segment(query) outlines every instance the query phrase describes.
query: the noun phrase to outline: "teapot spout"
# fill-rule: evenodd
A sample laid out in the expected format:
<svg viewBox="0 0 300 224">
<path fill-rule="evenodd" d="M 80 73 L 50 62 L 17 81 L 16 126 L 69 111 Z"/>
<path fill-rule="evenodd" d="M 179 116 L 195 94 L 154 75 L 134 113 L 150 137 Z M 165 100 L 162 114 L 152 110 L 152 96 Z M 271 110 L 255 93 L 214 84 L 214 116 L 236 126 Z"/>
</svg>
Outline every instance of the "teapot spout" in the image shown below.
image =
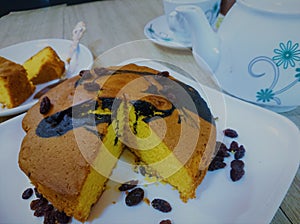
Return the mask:
<svg viewBox="0 0 300 224">
<path fill-rule="evenodd" d="M 186 20 L 191 33 L 193 54 L 197 63 L 208 67 L 208 69 L 214 72 L 217 68 L 218 64 L 219 64 L 220 54 L 219 48 L 220 42 L 219 38 L 217 34 L 212 28 L 204 13 L 200 7 L 192 5 L 184 5 L 176 8 L 177 13 L 181 14 Z"/>
</svg>

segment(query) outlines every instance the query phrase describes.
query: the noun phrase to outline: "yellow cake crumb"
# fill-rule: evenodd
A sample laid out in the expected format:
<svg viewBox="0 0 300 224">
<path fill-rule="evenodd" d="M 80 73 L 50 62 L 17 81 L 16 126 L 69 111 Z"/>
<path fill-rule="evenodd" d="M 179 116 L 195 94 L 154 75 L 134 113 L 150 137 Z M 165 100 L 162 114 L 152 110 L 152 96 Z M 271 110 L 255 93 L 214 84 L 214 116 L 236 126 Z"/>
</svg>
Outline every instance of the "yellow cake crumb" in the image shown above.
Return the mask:
<svg viewBox="0 0 300 224">
<path fill-rule="evenodd" d="M 28 79 L 34 84 L 39 84 L 47 82 L 56 79 L 60 78 L 63 76 L 65 69 L 65 63 L 61 60 L 57 54 L 50 46 L 44 48 L 24 62 L 23 66 L 26 70 L 28 75 Z"/>
</svg>

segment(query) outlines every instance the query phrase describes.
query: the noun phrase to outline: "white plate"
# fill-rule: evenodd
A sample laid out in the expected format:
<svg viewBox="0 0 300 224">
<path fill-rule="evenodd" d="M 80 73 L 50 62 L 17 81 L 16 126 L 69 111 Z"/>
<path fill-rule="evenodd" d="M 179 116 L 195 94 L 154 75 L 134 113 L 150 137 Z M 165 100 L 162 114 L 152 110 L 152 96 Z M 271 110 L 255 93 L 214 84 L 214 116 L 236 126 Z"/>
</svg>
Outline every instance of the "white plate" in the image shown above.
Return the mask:
<svg viewBox="0 0 300 224">
<path fill-rule="evenodd" d="M 178 41 L 174 35 L 174 34 L 169 28 L 167 23 L 167 19 L 165 15 L 162 15 L 148 22 L 144 28 L 144 33 L 147 38 L 151 40 L 155 43 L 160 45 L 163 46 L 176 49 L 185 49 L 190 48 L 192 47 L 191 43 L 183 43 Z"/>
<path fill-rule="evenodd" d="M 290 121 L 282 116 L 254 105 L 243 102 L 206 87 L 202 87 L 209 102 L 213 115 L 217 117 L 218 139 L 224 127 L 231 127 L 238 131 L 239 135 L 237 141 L 245 146 L 247 151 L 244 158 L 246 174 L 239 182 L 231 182 L 229 175 L 229 163 L 232 158 L 228 160 L 225 169 L 209 172 L 197 190 L 197 198 L 192 200 L 185 204 L 179 198 L 177 191 L 168 185 L 154 184 L 142 187 L 145 191 L 145 196 L 151 200 L 156 197 L 163 198 L 170 202 L 173 208 L 170 213 L 161 213 L 145 203 L 140 204 L 134 207 L 127 207 L 124 202 L 125 195 L 120 193 L 112 182 L 109 182 L 109 186 L 99 201 L 94 207 L 88 222 L 110 224 L 158 223 L 164 219 L 171 219 L 173 224 L 213 223 L 220 224 L 225 223 L 229 224 L 242 223 L 269 223 L 277 210 L 287 191 L 298 169 L 300 154 L 300 133 L 298 128 Z M 21 127 L 23 114 L 0 125 L 0 140 L 1 144 L 0 151 L 0 181 L 1 185 L 0 198 L 0 215 L 2 223 L 42 223 L 42 219 L 34 217 L 29 207 L 30 200 L 22 200 L 21 195 L 24 190 L 31 185 L 28 179 L 20 170 L 18 166 L 18 154 L 21 142 L 25 134 Z M 219 99 L 224 98 L 226 112 Z M 113 174 L 116 175 L 120 170 L 118 164 Z M 74 218 L 73 223 L 78 223 Z M 172 75 L 176 74 L 171 71 Z"/>
<path fill-rule="evenodd" d="M 67 59 L 72 41 L 63 39 L 43 39 L 39 40 L 34 40 L 20 43 L 0 49 L 0 56 L 4 57 L 8 59 L 17 63 L 22 64 L 29 58 L 42 49 L 47 46 L 51 46 L 56 52 L 63 61 Z M 92 67 L 93 61 L 93 57 L 89 49 L 85 45 L 80 44 L 77 50 L 77 54 L 72 59 L 70 67 L 72 70 L 68 77 L 75 75 L 82 69 L 88 69 Z M 0 116 L 6 116 L 20 113 L 25 111 L 29 109 L 33 105 L 38 101 L 32 98 L 37 92 L 46 86 L 57 81 L 58 80 L 53 80 L 53 81 L 42 84 L 36 86 L 36 89 L 32 96 L 19 106 L 11 109 L 3 108 L 0 102 Z"/>
</svg>

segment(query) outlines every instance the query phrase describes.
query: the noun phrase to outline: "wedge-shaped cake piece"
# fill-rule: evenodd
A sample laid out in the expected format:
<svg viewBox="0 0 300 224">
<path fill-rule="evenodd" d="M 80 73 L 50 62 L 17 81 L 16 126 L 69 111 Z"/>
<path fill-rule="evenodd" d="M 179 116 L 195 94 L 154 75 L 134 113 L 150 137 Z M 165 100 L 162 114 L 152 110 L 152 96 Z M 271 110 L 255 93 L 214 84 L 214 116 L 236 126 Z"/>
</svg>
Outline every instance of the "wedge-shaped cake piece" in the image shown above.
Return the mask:
<svg viewBox="0 0 300 224">
<path fill-rule="evenodd" d="M 26 71 L 23 66 L 0 56 L 0 101 L 5 107 L 9 108 L 13 108 L 18 106 L 28 99 L 32 94 L 34 92 L 35 88 L 29 80 L 28 80 Z"/>
<path fill-rule="evenodd" d="M 65 69 L 65 64 L 60 58 L 53 48 L 52 48 L 48 46 L 44 48 L 31 57 L 27 60 L 25 61 L 23 65 L 26 70 L 28 74 L 28 78 L 34 85 L 39 84 L 47 82 L 56 79 L 60 78 L 63 76 Z"/>
<path fill-rule="evenodd" d="M 40 103 L 33 106 L 24 117 L 23 128 L 27 133 L 22 143 L 19 158 L 20 167 L 38 189 L 56 208 L 81 221 L 85 221 L 88 217 L 92 206 L 99 199 L 112 172 L 123 150 L 129 149 L 142 161 L 157 172 L 160 178 L 175 187 L 178 191 L 181 199 L 185 202 L 196 197 L 195 192 L 204 177 L 215 150 L 216 129 L 213 117 L 206 103 L 195 89 L 173 78 L 166 72 L 161 72 L 147 67 L 130 64 L 120 67 L 96 68 L 90 71 L 82 71 L 80 75 L 67 80 L 46 94 L 51 102 L 51 108 L 47 114 L 42 115 L 39 111 Z"/>
<path fill-rule="evenodd" d="M 54 205 L 58 209 L 70 215 L 83 222 L 88 218 L 90 211 L 92 205 L 96 203 L 98 199 L 105 189 L 105 185 L 122 151 L 123 146 L 116 138 L 116 134 L 112 129 L 112 124 L 117 120 L 111 120 L 110 111 L 111 104 L 109 99 L 95 101 L 93 95 L 88 93 L 80 95 L 79 99 L 74 99 L 75 91 L 75 84 L 78 77 L 74 77 L 58 88 L 49 91 L 47 95 L 51 101 L 51 110 L 44 116 L 39 113 L 39 104 L 35 105 L 28 113 L 23 122 L 23 127 L 27 134 L 22 143 L 22 148 L 19 155 L 19 161 L 20 167 L 30 179 L 33 184 L 37 187 L 38 191 Z M 101 172 L 96 171 L 96 169 L 101 170 Z"/>
</svg>

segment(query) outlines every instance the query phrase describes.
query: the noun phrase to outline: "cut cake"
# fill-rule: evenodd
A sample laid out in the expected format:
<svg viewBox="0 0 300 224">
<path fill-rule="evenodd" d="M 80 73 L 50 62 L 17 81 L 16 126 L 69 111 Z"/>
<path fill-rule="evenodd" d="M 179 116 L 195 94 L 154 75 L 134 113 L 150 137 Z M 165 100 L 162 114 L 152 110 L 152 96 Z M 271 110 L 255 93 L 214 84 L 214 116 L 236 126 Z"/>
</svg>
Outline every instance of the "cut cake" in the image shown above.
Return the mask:
<svg viewBox="0 0 300 224">
<path fill-rule="evenodd" d="M 0 101 L 5 107 L 9 108 L 13 108 L 18 106 L 28 99 L 33 92 L 34 92 L 35 88 L 29 80 L 28 80 L 26 72 L 22 65 L 18 64 L 0 56 Z"/>
<path fill-rule="evenodd" d="M 173 78 L 166 72 L 160 72 L 148 67 L 131 64 L 120 67 L 96 68 L 90 71 L 82 71 L 80 76 L 73 77 L 48 92 L 46 96 L 50 99 L 52 105 L 50 110 L 45 116 L 39 113 L 39 103 L 32 107 L 25 116 L 23 122 L 23 128 L 27 133 L 22 143 L 19 158 L 19 166 L 39 191 L 58 209 L 83 222 L 88 218 L 92 205 L 95 204 L 105 189 L 105 185 L 125 146 L 130 150 L 141 160 L 156 171 L 161 178 L 178 190 L 181 199 L 185 202 L 195 197 L 195 192 L 204 177 L 215 150 L 216 130 L 213 117 L 206 103 L 195 89 Z"/>
<path fill-rule="evenodd" d="M 28 79 L 34 84 L 39 84 L 47 82 L 56 79 L 60 78 L 63 76 L 65 69 L 65 64 L 60 58 L 53 48 L 49 46 L 47 46 L 25 61 L 23 65 L 26 70 L 28 75 Z"/>
</svg>

